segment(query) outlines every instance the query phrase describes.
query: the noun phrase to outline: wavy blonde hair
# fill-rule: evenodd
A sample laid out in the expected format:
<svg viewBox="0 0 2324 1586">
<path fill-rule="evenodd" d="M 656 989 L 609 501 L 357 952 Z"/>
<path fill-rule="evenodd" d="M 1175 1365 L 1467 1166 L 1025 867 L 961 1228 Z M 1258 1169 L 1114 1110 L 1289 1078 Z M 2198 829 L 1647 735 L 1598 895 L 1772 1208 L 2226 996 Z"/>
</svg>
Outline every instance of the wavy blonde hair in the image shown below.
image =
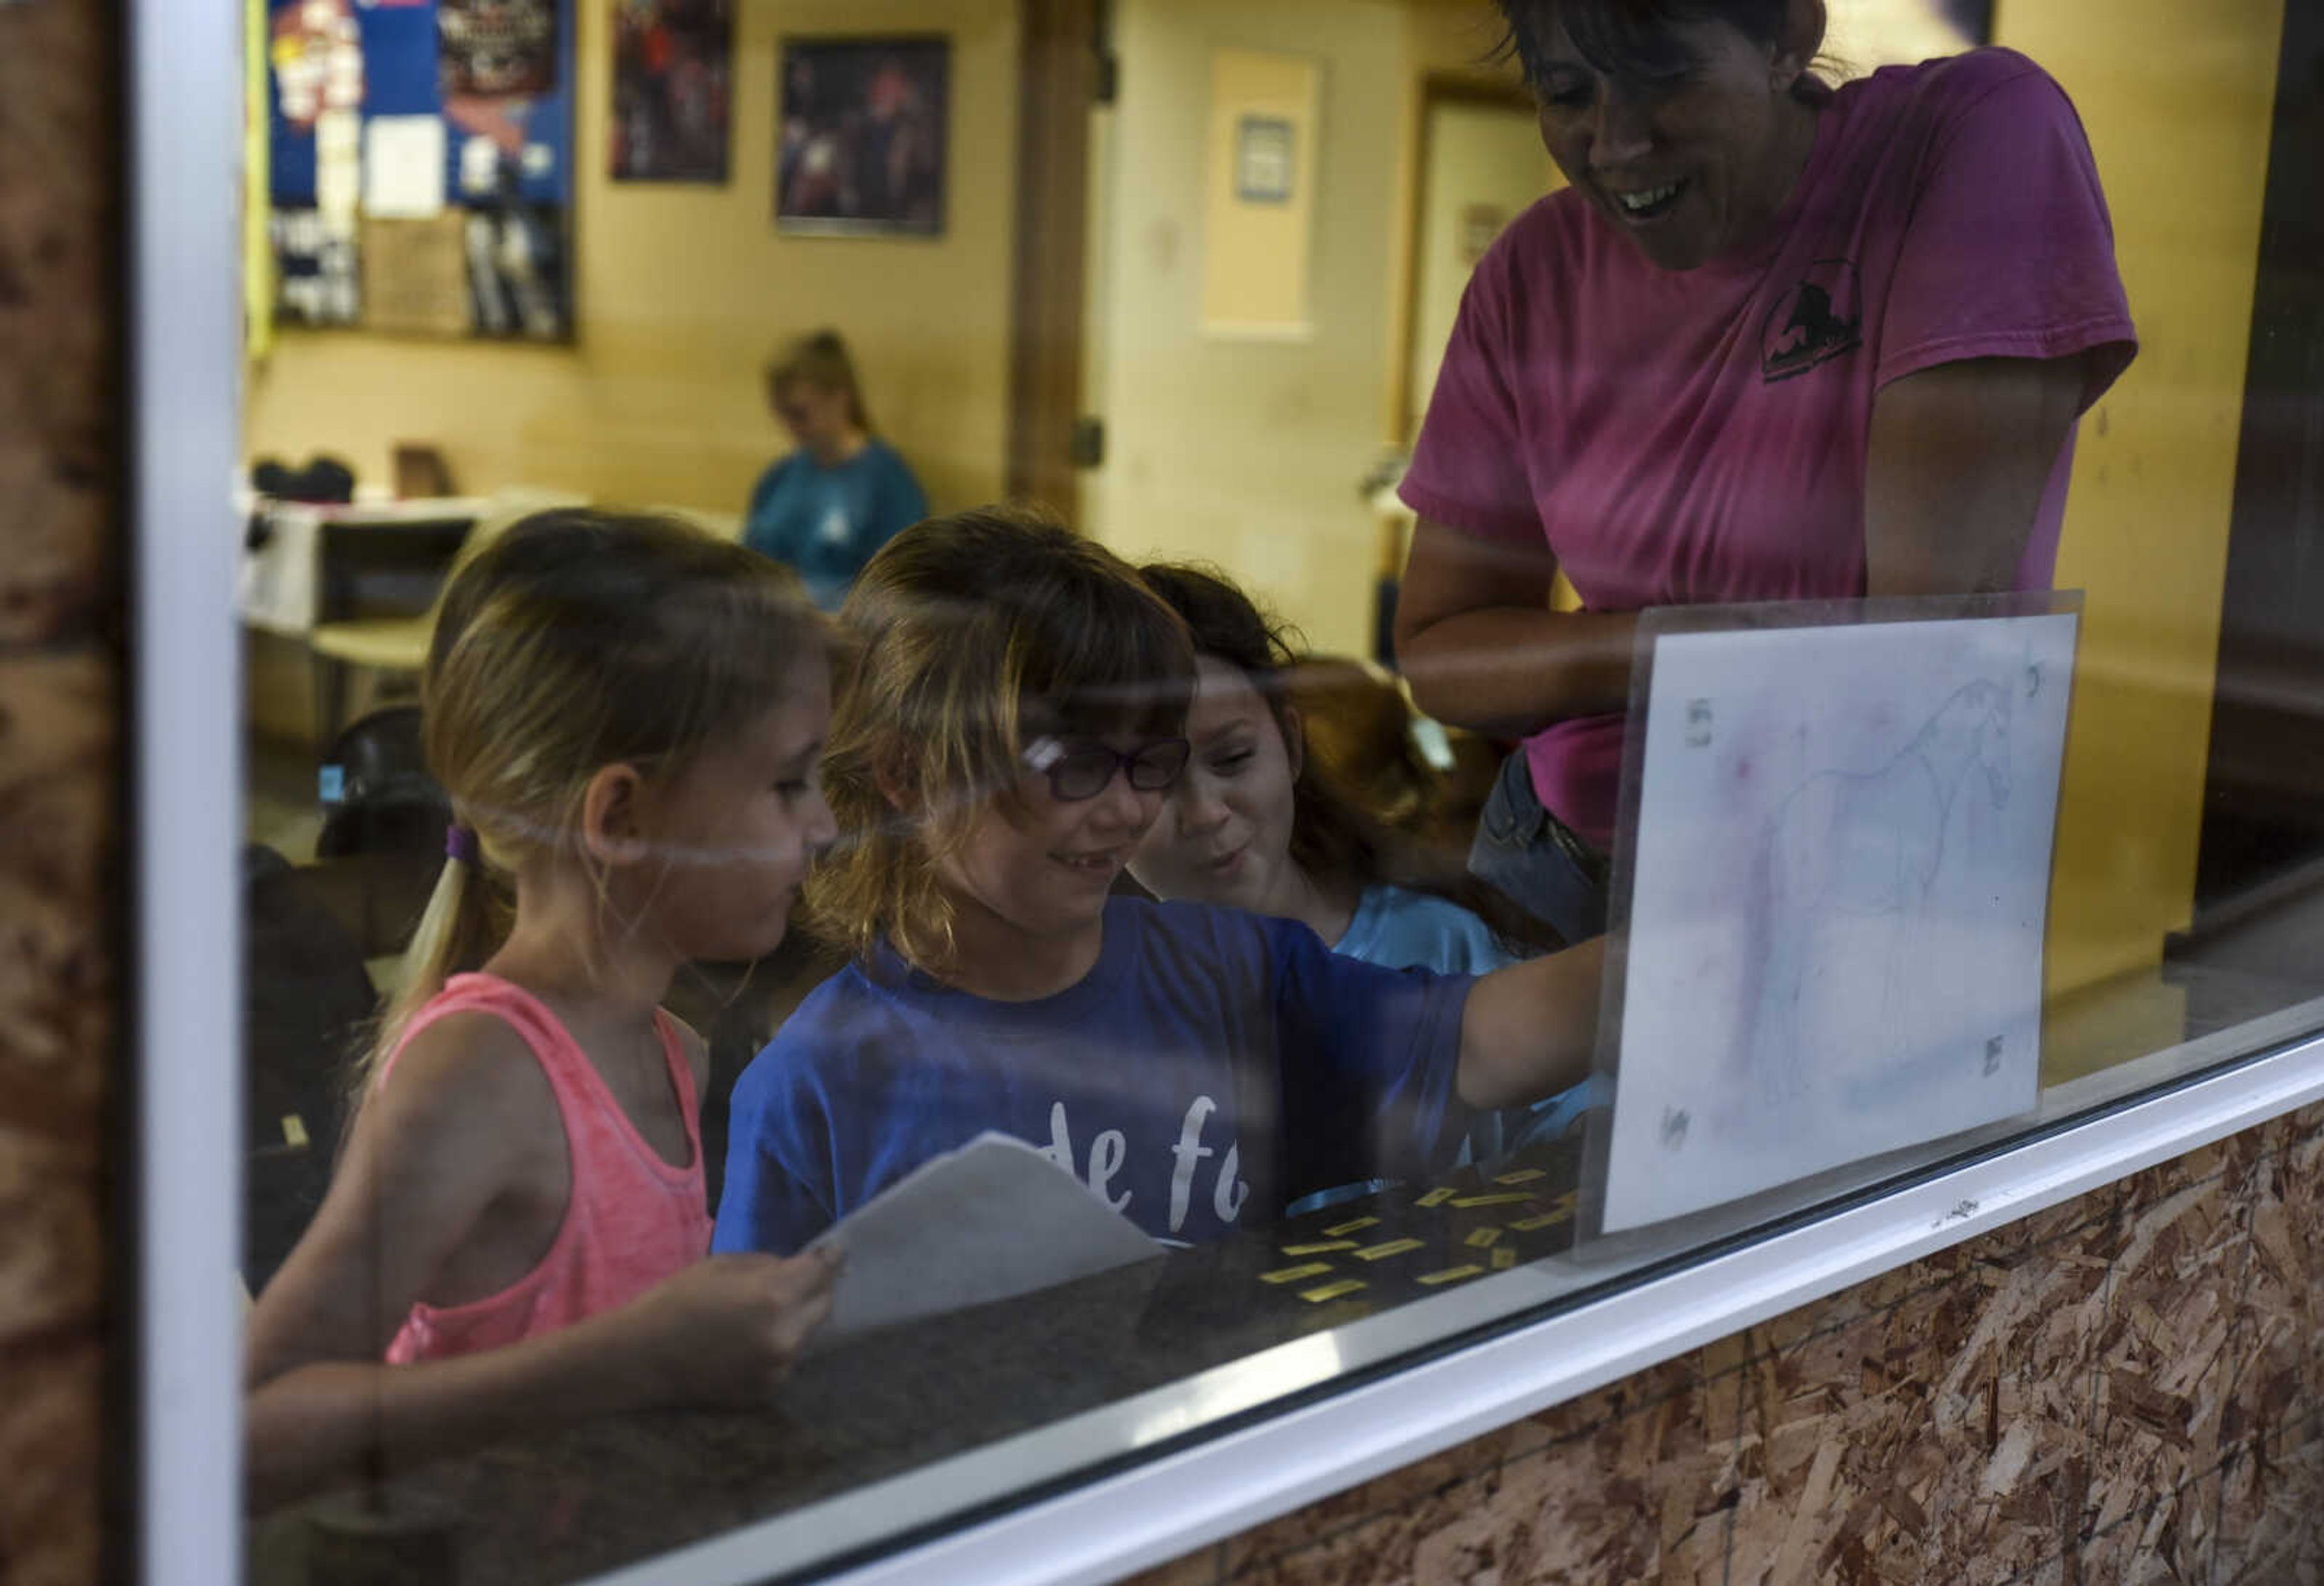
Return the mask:
<svg viewBox="0 0 2324 1586">
<path fill-rule="evenodd" d="M 1116 555 L 1037 512 L 993 506 L 920 523 L 887 543 L 860 576 L 841 613 L 845 659 L 823 773 L 840 840 L 807 885 L 811 923 L 819 934 L 867 958 L 884 937 L 916 965 L 939 966 L 953 955 L 954 916 L 937 873 L 995 799 L 1014 799 L 1026 743 L 1045 733 L 1096 738 L 1119 730 L 1168 736 L 1182 732 L 1195 669 L 1185 624 Z"/>
<path fill-rule="evenodd" d="M 602 767 L 628 762 L 653 779 L 678 774 L 710 743 L 742 730 L 796 687 L 805 667 L 826 665 L 821 622 L 787 568 L 671 518 L 589 510 L 554 510 L 522 520 L 456 575 L 443 601 L 421 683 L 423 748 L 430 771 L 449 795 L 457 822 L 477 834 L 479 863 L 447 857 L 406 957 L 404 977 L 355 1077 L 359 1096 L 416 1014 L 454 974 L 480 968 L 505 941 L 513 921 L 512 870 L 543 853 L 581 858 L 576 839 L 586 786 Z"/>
</svg>

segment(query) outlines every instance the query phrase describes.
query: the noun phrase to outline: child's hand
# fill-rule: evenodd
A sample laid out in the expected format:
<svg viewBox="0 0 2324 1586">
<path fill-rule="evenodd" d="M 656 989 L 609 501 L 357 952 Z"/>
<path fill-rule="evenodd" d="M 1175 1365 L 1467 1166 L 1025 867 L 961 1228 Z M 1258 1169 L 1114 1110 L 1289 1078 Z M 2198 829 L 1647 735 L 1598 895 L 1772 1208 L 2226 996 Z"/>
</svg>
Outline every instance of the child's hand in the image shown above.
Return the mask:
<svg viewBox="0 0 2324 1586">
<path fill-rule="evenodd" d="M 839 1255 L 827 1249 L 785 1259 L 759 1253 L 707 1257 L 665 1281 L 630 1307 L 636 1362 L 657 1386 L 659 1403 L 732 1408 L 768 1396 L 784 1378 L 803 1342 L 829 1311 Z"/>
</svg>

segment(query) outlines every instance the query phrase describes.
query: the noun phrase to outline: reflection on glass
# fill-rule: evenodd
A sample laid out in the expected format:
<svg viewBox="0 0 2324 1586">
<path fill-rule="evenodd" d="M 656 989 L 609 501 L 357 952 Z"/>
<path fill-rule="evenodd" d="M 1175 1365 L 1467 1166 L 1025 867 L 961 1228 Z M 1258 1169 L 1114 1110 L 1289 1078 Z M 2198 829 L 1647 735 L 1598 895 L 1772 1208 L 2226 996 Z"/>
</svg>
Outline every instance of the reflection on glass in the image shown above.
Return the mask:
<svg viewBox="0 0 2324 1586">
<path fill-rule="evenodd" d="M 1898 1173 L 2172 1068 L 2190 1037 L 2234 1056 L 2319 986 L 2313 591 L 2300 557 L 2303 359 L 2324 338 L 2264 216 L 2312 221 L 2312 193 L 2262 194 L 2273 69 L 2225 95 L 2158 81 L 2098 9 L 1999 20 L 1963 5 L 1762 6 L 1618 7 L 1604 0 L 1353 7 L 1323 37 L 1289 0 L 1118 0 L 1109 48 L 1129 91 L 1100 111 L 1019 65 L 1035 12 L 928 0 L 902 20 L 946 79 L 919 107 L 942 223 L 819 235 L 776 224 L 770 149 L 689 152 L 733 186 L 617 185 L 530 106 L 605 102 L 613 37 L 531 5 L 497 94 L 490 6 L 465 7 L 452 167 L 420 171 L 426 137 L 276 50 L 274 101 L 320 95 L 332 135 L 276 139 L 275 233 L 323 230 L 330 268 L 281 281 L 281 327 L 248 379 L 250 1367 L 254 1576 L 447 1554 L 477 1578 L 572 1579 L 779 1516 L 812 1560 L 825 1500 L 1057 1427 L 1042 1480 L 1161 1444 L 1438 1340 L 1431 1328 L 1582 1297 L 1609 1266 L 1496 1284 L 1609 1230 L 1648 1261 L 1873 1173 Z M 1250 192 L 1235 129 L 1283 117 L 1236 60 L 1277 60 L 1279 23 L 1333 86 L 1299 115 L 1301 191 Z M 706 127 L 776 127 L 790 44 L 742 27 Z M 1204 321 L 1198 282 L 1277 281 L 1288 251 L 1238 247 L 1296 234 L 1306 312 L 1278 331 Z M 489 285 L 549 281 L 564 347 L 470 346 Z M 1009 1498 L 1020 1470 L 971 1462 L 895 1491 L 899 1528 Z M 364 50 L 414 25 L 332 17 L 332 81 L 383 92 L 424 56 Z M 659 29 L 724 38 L 721 7 L 624 6 L 631 88 Z M 2219 182 L 2161 197 L 2120 174 L 2198 145 Z M 430 216 L 364 212 L 373 189 L 438 194 Z M 1038 125 L 1060 171 L 1013 159 L 1018 127 Z M 277 43 L 332 7 L 268 6 Z M 466 198 L 474 143 L 505 180 Z M 359 170 L 372 147 L 403 151 L 394 183 Z M 767 466 L 770 405 L 798 450 Z M 838 106 L 832 146 L 878 143 Z"/>
<path fill-rule="evenodd" d="M 1328 1334 L 1297 1341 L 1254 1355 L 1204 1376 L 1142 1415 L 1128 1435 L 1132 1447 L 1148 1447 L 1331 1379 L 1342 1369 L 1342 1358 L 1336 1341 Z"/>
</svg>

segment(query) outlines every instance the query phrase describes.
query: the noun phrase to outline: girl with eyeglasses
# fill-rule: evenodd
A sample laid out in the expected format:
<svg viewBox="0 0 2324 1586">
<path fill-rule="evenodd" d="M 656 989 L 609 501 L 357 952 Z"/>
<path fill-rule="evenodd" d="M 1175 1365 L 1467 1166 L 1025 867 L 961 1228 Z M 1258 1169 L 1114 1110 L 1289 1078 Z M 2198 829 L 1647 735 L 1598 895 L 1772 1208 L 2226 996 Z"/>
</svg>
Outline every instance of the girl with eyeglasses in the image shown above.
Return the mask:
<svg viewBox="0 0 2324 1586">
<path fill-rule="evenodd" d="M 1064 527 L 996 508 L 916 525 L 875 557 L 842 612 L 853 671 L 835 710 L 824 780 L 841 836 L 809 881 L 808 905 L 820 927 L 852 948 L 852 963 L 808 997 L 738 1082 L 715 1249 L 791 1251 L 927 1160 L 994 1129 L 1042 1147 L 1102 1200 L 1157 1239 L 1193 1243 L 1276 1217 L 1304 1193 L 1366 1179 L 1420 1176 L 1451 1165 L 1475 1110 L 1529 1102 L 1583 1078 L 1594 1034 L 1600 954 L 1585 946 L 1477 978 L 1383 969 L 1332 953 L 1307 926 L 1223 908 L 1116 896 L 1114 886 L 1185 767 L 1195 657 L 1185 622 L 1117 557 Z"/>
</svg>

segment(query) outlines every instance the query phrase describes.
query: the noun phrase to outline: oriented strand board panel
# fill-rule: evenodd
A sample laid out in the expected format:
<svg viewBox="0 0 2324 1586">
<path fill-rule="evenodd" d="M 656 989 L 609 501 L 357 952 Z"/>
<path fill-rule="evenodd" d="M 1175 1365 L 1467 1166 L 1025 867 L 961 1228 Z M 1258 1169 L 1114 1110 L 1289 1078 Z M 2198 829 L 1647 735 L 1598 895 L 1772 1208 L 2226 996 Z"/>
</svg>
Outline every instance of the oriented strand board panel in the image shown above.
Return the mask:
<svg viewBox="0 0 2324 1586">
<path fill-rule="evenodd" d="M 117 223 L 112 150 L 116 140 L 110 58 L 113 9 L 85 0 L 44 0 L 0 8 L 0 649 L 55 643 L 85 633 L 112 605 L 109 469 L 114 466 L 111 304 L 108 296 Z"/>
<path fill-rule="evenodd" d="M 29 1585 L 97 1581 L 104 1565 L 105 1298 L 106 1101 L 118 1074 L 116 982 L 120 668 L 108 633 L 123 601 L 116 535 L 118 444 L 114 281 L 119 241 L 115 9 L 87 0 L 34 0 L 0 9 L 0 1577 Z"/>
<path fill-rule="evenodd" d="M 1139 1578 L 1141 1586 L 1340 1586 L 1490 1581 L 1504 1586 L 1590 1581 L 1714 1582 L 2307 1580 L 2324 1563 L 2324 1106 L 2229 1139 L 1303 1509 Z"/>
</svg>

